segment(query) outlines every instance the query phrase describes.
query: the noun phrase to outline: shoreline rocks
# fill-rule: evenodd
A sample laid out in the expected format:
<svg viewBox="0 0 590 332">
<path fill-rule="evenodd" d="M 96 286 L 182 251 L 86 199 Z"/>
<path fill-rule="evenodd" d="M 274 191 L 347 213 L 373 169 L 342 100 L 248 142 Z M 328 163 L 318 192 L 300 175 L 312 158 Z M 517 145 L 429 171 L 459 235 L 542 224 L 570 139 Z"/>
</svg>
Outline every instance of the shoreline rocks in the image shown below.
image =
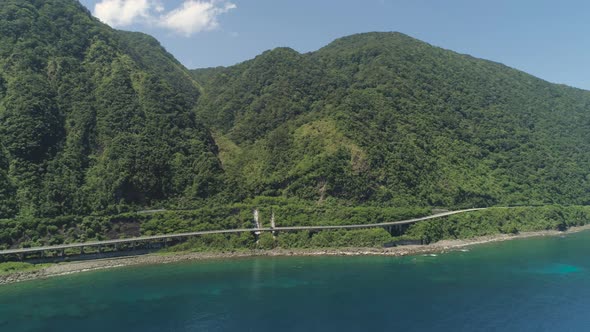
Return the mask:
<svg viewBox="0 0 590 332">
<path fill-rule="evenodd" d="M 316 249 L 289 249 L 257 250 L 226 252 L 183 252 L 176 254 L 153 254 L 96 260 L 54 264 L 39 270 L 13 273 L 0 276 L 0 285 L 8 284 L 30 280 L 41 279 L 84 272 L 128 266 L 165 264 L 189 261 L 198 261 L 218 259 L 237 259 L 253 257 L 289 257 L 298 256 L 302 257 L 329 256 L 385 256 L 398 257 L 412 255 L 435 254 L 464 249 L 464 247 L 509 240 L 543 236 L 553 236 L 563 234 L 569 234 L 590 229 L 590 225 L 579 227 L 574 227 L 565 232 L 553 231 L 546 231 L 530 232 L 513 235 L 502 234 L 461 240 L 444 240 L 428 245 L 412 245 L 388 248 L 338 248 Z"/>
</svg>

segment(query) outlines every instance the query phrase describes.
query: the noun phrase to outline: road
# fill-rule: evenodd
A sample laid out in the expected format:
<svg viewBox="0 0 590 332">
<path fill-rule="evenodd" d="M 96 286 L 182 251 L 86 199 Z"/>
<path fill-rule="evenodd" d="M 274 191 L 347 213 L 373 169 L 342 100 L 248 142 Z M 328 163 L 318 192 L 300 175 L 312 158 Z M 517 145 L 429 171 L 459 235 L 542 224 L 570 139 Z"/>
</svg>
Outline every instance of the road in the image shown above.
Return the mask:
<svg viewBox="0 0 590 332">
<path fill-rule="evenodd" d="M 30 248 L 10 249 L 0 251 L 0 255 L 17 255 L 50 251 L 60 251 L 68 249 L 95 247 L 102 247 L 111 245 L 128 244 L 135 244 L 145 242 L 151 242 L 213 234 L 243 233 L 246 232 L 270 232 L 293 231 L 312 231 L 327 230 L 379 228 L 411 224 L 421 221 L 445 217 L 451 215 L 481 210 L 488 208 L 474 208 L 461 210 L 445 212 L 422 217 L 399 221 L 391 222 L 368 224 L 346 225 L 322 226 L 301 226 L 266 228 L 247 228 L 237 229 L 217 230 L 182 233 L 160 235 L 121 239 L 90 242 L 78 243 Z"/>
</svg>

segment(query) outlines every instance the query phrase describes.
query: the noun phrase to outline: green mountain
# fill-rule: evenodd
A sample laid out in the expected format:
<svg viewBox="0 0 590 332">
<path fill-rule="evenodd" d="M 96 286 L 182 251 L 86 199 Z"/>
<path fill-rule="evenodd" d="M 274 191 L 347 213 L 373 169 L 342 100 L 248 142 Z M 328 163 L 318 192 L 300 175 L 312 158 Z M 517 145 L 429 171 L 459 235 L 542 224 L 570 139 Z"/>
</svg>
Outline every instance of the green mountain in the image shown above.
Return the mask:
<svg viewBox="0 0 590 332">
<path fill-rule="evenodd" d="M 367 33 L 342 38 L 317 51 L 303 55 L 289 48 L 278 48 L 235 66 L 188 71 L 148 35 L 114 30 L 94 19 L 84 7 L 74 0 L 7 0 L 0 2 L 0 218 L 103 214 L 154 207 L 193 208 L 243 202 L 260 197 L 292 198 L 313 206 L 446 207 L 450 208 L 515 204 L 590 204 L 590 92 L 552 84 L 494 62 L 482 60 L 432 46 L 398 33 Z"/>
<path fill-rule="evenodd" d="M 192 110 L 197 103 L 200 88 L 190 77 L 190 73 L 152 38 L 143 34 L 116 31 L 101 23 L 75 0 L 5 0 L 0 3 L 0 217 L 27 216 L 51 216 L 67 214 L 85 214 L 95 211 L 115 211 L 119 205 L 147 206 L 174 198 L 196 200 L 209 197 L 222 170 L 216 157 L 217 150 L 207 129 L 197 121 Z"/>
<path fill-rule="evenodd" d="M 252 60 L 232 67 L 193 71 L 193 76 L 204 88 L 197 110 L 198 117 L 213 129 L 226 176 L 237 184 L 239 198 L 254 195 L 293 196 L 318 201 L 330 198 L 349 203 L 371 203 L 398 206 L 414 205 L 456 207 L 543 203 L 590 204 L 590 92 L 550 83 L 497 63 L 478 59 L 432 46 L 399 33 L 367 33 L 342 38 L 315 52 L 302 55 L 291 49 L 281 48 L 266 52 Z"/>
</svg>

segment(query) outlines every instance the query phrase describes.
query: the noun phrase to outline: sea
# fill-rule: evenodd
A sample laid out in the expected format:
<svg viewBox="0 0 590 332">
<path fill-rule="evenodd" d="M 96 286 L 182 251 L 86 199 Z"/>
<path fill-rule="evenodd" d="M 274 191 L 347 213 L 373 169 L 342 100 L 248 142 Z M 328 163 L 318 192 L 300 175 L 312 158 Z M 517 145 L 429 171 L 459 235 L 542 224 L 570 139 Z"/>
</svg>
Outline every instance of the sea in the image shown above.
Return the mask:
<svg viewBox="0 0 590 332">
<path fill-rule="evenodd" d="M 440 254 L 399 257 L 273 257 L 217 260 L 118 268 L 0 286 L 0 332 L 35 331 L 98 331 L 102 332 L 131 331 L 251 331 L 255 332 L 306 331 L 590 331 L 590 231 L 562 236 L 523 239 L 482 245 Z"/>
</svg>

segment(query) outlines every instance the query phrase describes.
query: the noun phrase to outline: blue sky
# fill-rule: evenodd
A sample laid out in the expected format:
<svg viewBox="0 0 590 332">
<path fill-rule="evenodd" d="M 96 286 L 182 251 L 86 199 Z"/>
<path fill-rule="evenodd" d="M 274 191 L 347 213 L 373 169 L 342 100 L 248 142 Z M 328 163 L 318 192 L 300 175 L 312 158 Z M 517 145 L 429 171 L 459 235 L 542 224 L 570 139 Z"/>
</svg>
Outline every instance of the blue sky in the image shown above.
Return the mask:
<svg viewBox="0 0 590 332">
<path fill-rule="evenodd" d="M 552 82 L 565 84 L 590 90 L 590 18 L 590 1 L 504 0 L 259 0 L 82 0 L 80 1 L 104 21 L 120 29 L 146 32 L 154 36 L 187 67 L 195 68 L 234 64 L 252 58 L 265 50 L 285 45 L 301 52 L 314 51 L 339 37 L 367 31 L 398 31 L 440 47 L 503 63 Z"/>
</svg>

